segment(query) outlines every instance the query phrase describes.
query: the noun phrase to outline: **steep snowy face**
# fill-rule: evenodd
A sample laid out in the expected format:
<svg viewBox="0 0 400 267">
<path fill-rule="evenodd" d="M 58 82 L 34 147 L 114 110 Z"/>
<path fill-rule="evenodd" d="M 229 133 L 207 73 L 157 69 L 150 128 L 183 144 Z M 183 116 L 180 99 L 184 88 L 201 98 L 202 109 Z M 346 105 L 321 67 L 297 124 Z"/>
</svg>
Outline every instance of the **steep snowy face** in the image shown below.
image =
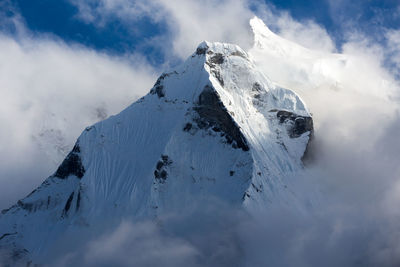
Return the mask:
<svg viewBox="0 0 400 267">
<path fill-rule="evenodd" d="M 180 211 L 195 202 L 199 204 L 214 199 L 234 205 L 241 205 L 251 212 L 267 208 L 272 205 L 283 205 L 304 208 L 307 200 L 295 191 L 296 176 L 302 168 L 302 159 L 313 131 L 312 119 L 303 102 L 294 92 L 273 85 L 255 66 L 245 51 L 235 45 L 203 42 L 184 64 L 174 70 L 161 75 L 148 95 L 137 101 L 119 114 L 85 129 L 71 152 L 57 170 L 38 188 L 11 208 L 2 212 L 0 219 L 0 246 L 13 250 L 13 258 L 30 258 L 40 263 L 51 249 L 52 245 L 69 233 L 94 227 L 104 220 L 117 221 L 127 216 L 137 220 L 144 219 L 157 219 L 160 214 Z"/>
</svg>

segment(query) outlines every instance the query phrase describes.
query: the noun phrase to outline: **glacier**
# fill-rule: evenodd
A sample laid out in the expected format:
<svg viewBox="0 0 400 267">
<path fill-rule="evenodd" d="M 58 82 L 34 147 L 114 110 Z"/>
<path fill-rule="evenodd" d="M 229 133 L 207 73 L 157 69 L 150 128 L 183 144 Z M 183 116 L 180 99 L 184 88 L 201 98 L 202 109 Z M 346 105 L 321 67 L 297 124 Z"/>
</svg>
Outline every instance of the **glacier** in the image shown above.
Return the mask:
<svg viewBox="0 0 400 267">
<path fill-rule="evenodd" d="M 235 44 L 203 42 L 182 65 L 161 75 L 149 93 L 118 114 L 85 129 L 76 142 L 75 146 L 55 172 L 30 194 L 13 206 L 0 213 L 0 248 L 9 249 L 13 260 L 31 260 L 36 263 L 45 263 L 46 256 L 53 244 L 65 236 L 78 230 L 84 231 L 108 219 L 117 220 L 128 215 L 136 220 L 149 219 L 157 222 L 162 214 L 179 211 L 193 201 L 201 203 L 214 198 L 232 205 L 241 207 L 250 214 L 274 206 L 289 206 L 299 210 L 306 210 L 311 200 L 296 188 L 298 175 L 303 169 L 308 146 L 313 134 L 313 120 L 305 104 L 295 92 L 276 85 L 257 68 L 251 56 Z"/>
</svg>

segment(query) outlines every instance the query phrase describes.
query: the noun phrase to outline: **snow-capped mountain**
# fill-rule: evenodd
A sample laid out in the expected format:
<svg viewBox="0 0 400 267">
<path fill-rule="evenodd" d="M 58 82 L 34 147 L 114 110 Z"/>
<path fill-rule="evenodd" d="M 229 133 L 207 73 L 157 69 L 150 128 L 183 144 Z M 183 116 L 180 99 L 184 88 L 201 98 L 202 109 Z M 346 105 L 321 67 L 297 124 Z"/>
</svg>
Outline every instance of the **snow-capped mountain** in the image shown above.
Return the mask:
<svg viewBox="0 0 400 267">
<path fill-rule="evenodd" d="M 215 198 L 230 204 L 242 206 L 250 212 L 273 205 L 287 205 L 303 208 L 307 205 L 306 200 L 293 185 L 297 174 L 303 167 L 302 161 L 313 130 L 313 121 L 304 103 L 293 91 L 275 86 L 254 64 L 245 51 L 233 44 L 203 42 L 184 64 L 172 71 L 162 74 L 148 94 L 118 114 L 85 129 L 72 150 L 55 172 L 30 194 L 0 215 L 0 246 L 9 250 L 13 259 L 26 258 L 38 263 L 42 262 L 53 243 L 78 229 L 83 230 L 93 227 L 106 218 L 120 218 L 129 215 L 137 219 L 157 219 L 160 214 L 182 210 L 187 203 Z"/>
</svg>

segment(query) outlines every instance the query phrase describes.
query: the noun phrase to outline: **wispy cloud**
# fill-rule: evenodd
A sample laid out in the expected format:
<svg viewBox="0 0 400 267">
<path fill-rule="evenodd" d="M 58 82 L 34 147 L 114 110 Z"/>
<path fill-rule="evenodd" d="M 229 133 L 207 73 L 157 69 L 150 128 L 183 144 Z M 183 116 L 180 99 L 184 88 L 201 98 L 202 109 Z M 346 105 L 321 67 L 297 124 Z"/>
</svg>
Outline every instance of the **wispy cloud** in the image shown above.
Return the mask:
<svg viewBox="0 0 400 267">
<path fill-rule="evenodd" d="M 159 228 L 154 223 L 147 221 L 134 224 L 130 221 L 123 221 L 110 232 L 104 233 L 98 237 L 87 243 L 78 250 L 74 250 L 55 260 L 54 265 L 61 266 L 69 266 L 73 265 L 86 266 L 156 266 L 162 264 L 165 266 L 196 266 L 196 257 L 198 253 L 195 247 L 186 241 L 177 237 L 170 237 L 162 234 Z"/>
<path fill-rule="evenodd" d="M 208 0 L 201 2 L 192 0 L 188 1 L 174 1 L 158 0 L 150 2 L 139 0 L 135 1 L 127 0 L 110 1 L 106 0 L 96 1 L 79 1 L 71 0 L 70 2 L 79 8 L 79 12 L 78 17 L 89 23 L 92 23 L 100 27 L 108 21 L 115 19 L 123 21 L 128 25 L 134 25 L 134 22 L 141 18 L 146 17 L 152 21 L 166 24 L 168 29 L 163 36 L 159 36 L 163 41 L 163 45 L 157 48 L 162 49 L 168 57 L 176 56 L 182 59 L 186 58 L 200 42 L 205 40 L 212 41 L 222 41 L 236 43 L 245 47 L 250 47 L 250 33 L 248 27 L 248 21 L 251 17 L 252 13 L 248 7 L 247 2 L 243 0 L 238 1 L 228 0 L 219 1 L 215 0 Z"/>
</svg>

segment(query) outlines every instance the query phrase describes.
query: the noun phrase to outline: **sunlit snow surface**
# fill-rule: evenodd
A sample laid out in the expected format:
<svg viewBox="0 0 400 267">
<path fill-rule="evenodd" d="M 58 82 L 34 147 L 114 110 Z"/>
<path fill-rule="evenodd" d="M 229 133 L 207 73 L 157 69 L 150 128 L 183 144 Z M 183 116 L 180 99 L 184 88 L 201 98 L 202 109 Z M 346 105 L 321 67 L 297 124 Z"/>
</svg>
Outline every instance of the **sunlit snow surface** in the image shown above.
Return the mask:
<svg viewBox="0 0 400 267">
<path fill-rule="evenodd" d="M 146 219 L 157 220 L 161 214 L 179 211 L 193 201 L 200 202 L 215 198 L 233 205 L 242 206 L 251 213 L 275 205 L 289 206 L 300 210 L 307 209 L 310 200 L 294 186 L 303 167 L 302 159 L 312 132 L 310 128 L 300 134 L 292 134 L 298 120 L 311 117 L 303 102 L 294 92 L 276 86 L 257 69 L 245 51 L 235 45 L 203 42 L 183 65 L 162 75 L 150 93 L 118 114 L 87 128 L 80 136 L 74 149 L 58 171 L 47 179 L 38 189 L 7 211 L 3 211 L 0 220 L 0 245 L 15 250 L 18 259 L 26 257 L 38 262 L 42 262 L 54 242 L 78 229 L 90 228 L 103 221 L 131 216 L 137 220 Z M 279 117 L 278 112 L 292 115 L 292 120 Z"/>
</svg>

